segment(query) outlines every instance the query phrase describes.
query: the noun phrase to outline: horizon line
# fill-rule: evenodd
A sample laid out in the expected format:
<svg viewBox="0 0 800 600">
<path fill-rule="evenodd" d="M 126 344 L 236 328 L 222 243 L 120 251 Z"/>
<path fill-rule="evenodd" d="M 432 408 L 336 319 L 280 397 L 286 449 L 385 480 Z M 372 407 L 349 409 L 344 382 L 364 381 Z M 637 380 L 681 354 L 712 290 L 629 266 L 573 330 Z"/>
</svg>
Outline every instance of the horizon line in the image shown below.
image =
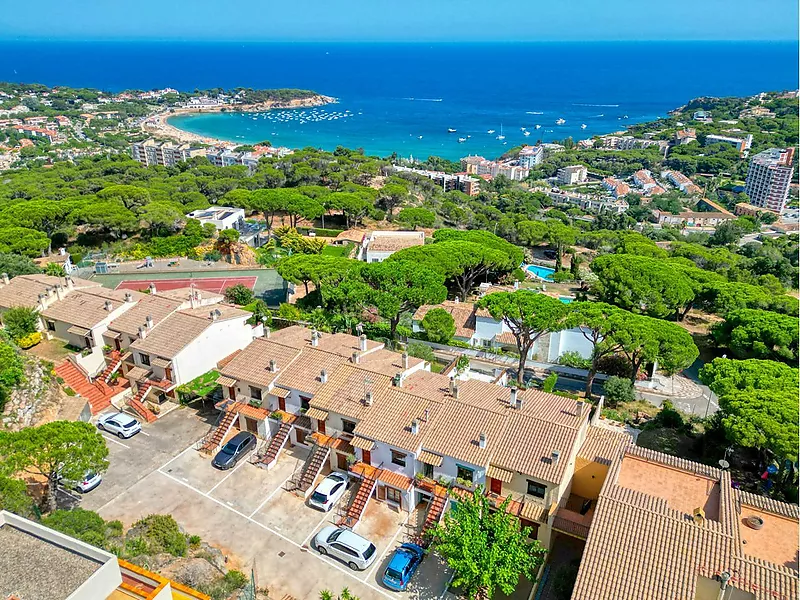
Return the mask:
<svg viewBox="0 0 800 600">
<path fill-rule="evenodd" d="M 687 38 L 653 39 L 648 38 L 619 40 L 602 38 L 590 39 L 569 38 L 565 39 L 502 39 L 465 40 L 424 39 L 416 40 L 382 39 L 365 39 L 359 40 L 332 38 L 328 39 L 280 39 L 274 40 L 250 38 L 246 39 L 228 39 L 141 37 L 90 37 L 82 38 L 72 37 L 30 36 L 18 36 L 8 37 L 0 36 L 0 43 L 17 42 L 85 43 L 140 42 L 163 43 L 193 43 L 292 44 L 339 44 L 348 45 L 371 44 L 407 44 L 411 45 L 434 44 L 484 45 L 488 44 L 587 43 L 626 44 L 649 43 L 759 43 L 800 44 L 800 38 L 738 38 Z"/>
</svg>

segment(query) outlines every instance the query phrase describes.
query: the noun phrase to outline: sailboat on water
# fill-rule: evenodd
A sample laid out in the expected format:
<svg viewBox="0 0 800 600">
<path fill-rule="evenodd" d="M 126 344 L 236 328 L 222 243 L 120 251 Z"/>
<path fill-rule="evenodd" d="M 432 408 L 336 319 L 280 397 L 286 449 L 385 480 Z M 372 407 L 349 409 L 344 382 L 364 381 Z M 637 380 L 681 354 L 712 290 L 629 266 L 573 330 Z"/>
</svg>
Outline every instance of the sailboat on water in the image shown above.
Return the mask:
<svg viewBox="0 0 800 600">
<path fill-rule="evenodd" d="M 504 134 L 503 133 L 503 125 L 501 124 L 500 134 L 497 136 L 496 137 L 497 140 L 504 140 L 505 138 Z"/>
</svg>

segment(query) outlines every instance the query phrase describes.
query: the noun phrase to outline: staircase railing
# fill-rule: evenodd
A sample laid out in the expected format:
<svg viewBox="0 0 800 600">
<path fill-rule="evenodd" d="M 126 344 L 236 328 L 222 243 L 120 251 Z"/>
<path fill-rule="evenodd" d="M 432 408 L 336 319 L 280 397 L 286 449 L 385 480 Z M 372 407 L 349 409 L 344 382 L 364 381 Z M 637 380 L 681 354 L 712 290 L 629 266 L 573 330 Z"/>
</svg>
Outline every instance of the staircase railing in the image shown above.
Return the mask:
<svg viewBox="0 0 800 600">
<path fill-rule="evenodd" d="M 209 430 L 207 432 L 195 445 L 195 449 L 199 450 L 205 446 L 210 440 L 222 421 L 225 417 L 227 413 L 227 410 L 221 410 L 214 425 L 210 426 Z"/>
</svg>

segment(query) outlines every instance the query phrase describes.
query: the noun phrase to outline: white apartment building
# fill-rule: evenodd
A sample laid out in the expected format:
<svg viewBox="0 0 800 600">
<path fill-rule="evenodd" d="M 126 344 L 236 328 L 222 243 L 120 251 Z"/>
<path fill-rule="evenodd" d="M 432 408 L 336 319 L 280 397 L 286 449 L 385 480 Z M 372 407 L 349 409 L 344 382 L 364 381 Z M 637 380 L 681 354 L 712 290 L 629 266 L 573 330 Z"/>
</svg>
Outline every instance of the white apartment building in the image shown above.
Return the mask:
<svg viewBox="0 0 800 600">
<path fill-rule="evenodd" d="M 745 191 L 749 198 L 752 205 L 779 213 L 783 211 L 788 195 L 793 174 L 793 164 L 794 148 L 782 149 L 773 148 L 759 153 L 751 159 L 746 180 Z"/>
<path fill-rule="evenodd" d="M 544 149 L 540 144 L 535 146 L 523 146 L 519 153 L 519 165 L 524 168 L 530 169 L 542 162 L 544 158 Z"/>
<path fill-rule="evenodd" d="M 365 239 L 359 252 L 359 258 L 369 263 L 381 262 L 393 254 L 393 253 L 406 248 L 424 245 L 425 241 L 425 235 L 423 231 L 372 231 Z"/>
<path fill-rule="evenodd" d="M 199 148 L 194 148 L 187 144 L 183 144 L 177 145 L 169 141 L 163 142 L 159 142 L 153 139 L 149 139 L 145 141 L 134 143 L 131 148 L 133 158 L 139 162 L 144 166 L 150 166 L 157 165 L 169 167 L 181 162 L 186 161 L 195 156 L 203 156 L 206 150 Z"/>
<path fill-rule="evenodd" d="M 705 137 L 705 147 L 712 144 L 723 143 L 734 146 L 740 154 L 742 154 L 749 150 L 752 144 L 753 137 L 752 134 L 747 134 L 744 138 L 740 138 L 725 136 L 715 134 L 711 134 Z"/>
<path fill-rule="evenodd" d="M 202 224 L 209 223 L 213 224 L 217 230 L 232 229 L 238 229 L 237 225 L 246 218 L 244 209 L 231 207 L 219 206 L 214 206 L 207 209 L 201 209 L 188 213 L 187 217 L 200 221 Z"/>
<path fill-rule="evenodd" d="M 588 172 L 587 168 L 582 165 L 573 165 L 567 166 L 558 169 L 557 174 L 558 183 L 562 185 L 572 185 L 585 182 L 587 178 Z"/>
</svg>

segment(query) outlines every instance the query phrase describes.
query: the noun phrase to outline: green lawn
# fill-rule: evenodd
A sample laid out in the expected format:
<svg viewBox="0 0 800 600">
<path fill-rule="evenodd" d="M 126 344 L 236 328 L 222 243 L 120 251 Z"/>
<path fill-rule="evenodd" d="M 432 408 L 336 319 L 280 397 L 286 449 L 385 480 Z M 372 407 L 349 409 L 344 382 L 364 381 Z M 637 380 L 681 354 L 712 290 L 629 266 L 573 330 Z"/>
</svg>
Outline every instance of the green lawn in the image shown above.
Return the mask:
<svg viewBox="0 0 800 600">
<path fill-rule="evenodd" d="M 338 257 L 349 257 L 355 244 L 350 243 L 342 246 L 336 246 L 328 244 L 323 249 L 321 253 L 322 255 Z"/>
<path fill-rule="evenodd" d="M 215 390 L 218 385 L 216 381 L 220 374 L 215 370 L 212 370 L 179 387 L 180 391 L 188 395 L 196 397 L 205 397 Z"/>
</svg>

